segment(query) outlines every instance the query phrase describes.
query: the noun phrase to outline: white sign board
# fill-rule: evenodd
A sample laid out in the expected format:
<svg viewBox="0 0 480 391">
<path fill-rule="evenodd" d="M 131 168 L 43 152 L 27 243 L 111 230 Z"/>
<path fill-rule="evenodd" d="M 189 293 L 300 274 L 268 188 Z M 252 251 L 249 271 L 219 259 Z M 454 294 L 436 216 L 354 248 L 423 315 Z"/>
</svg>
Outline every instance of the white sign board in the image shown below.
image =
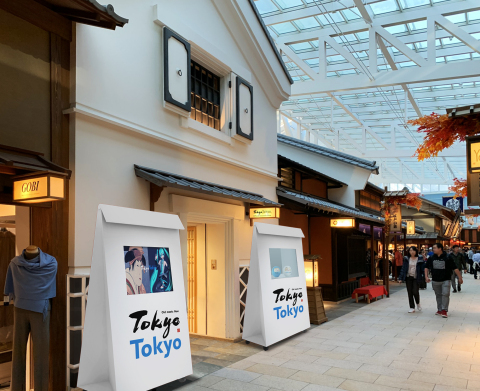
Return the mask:
<svg viewBox="0 0 480 391">
<path fill-rule="evenodd" d="M 79 371 L 78 386 L 89 391 L 145 391 L 192 374 L 192 368 L 179 231 L 182 227 L 179 216 L 104 205 L 100 205 L 97 216 L 93 254 Z"/>
<path fill-rule="evenodd" d="M 293 335 L 309 328 L 310 324 L 302 243 L 303 234 L 301 229 L 260 223 L 254 223 L 246 306 L 243 333 L 243 339 L 267 347 Z"/>
</svg>

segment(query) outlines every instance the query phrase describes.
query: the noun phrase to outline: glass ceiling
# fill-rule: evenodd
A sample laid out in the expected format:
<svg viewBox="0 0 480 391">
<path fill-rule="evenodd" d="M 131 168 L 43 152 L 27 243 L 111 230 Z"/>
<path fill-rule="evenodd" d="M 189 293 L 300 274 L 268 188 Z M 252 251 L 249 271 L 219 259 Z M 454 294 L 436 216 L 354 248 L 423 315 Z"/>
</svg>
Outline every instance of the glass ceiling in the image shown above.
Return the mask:
<svg viewBox="0 0 480 391">
<path fill-rule="evenodd" d="M 389 87 L 334 92 L 335 100 L 328 94 L 317 94 L 293 97 L 282 105 L 282 131 L 288 133 L 300 127 L 300 134 L 312 141 L 311 134 L 315 134 L 315 142 L 356 155 L 363 156 L 355 144 L 362 141 L 368 151 L 381 151 L 394 139 L 394 150 L 412 150 L 412 155 L 422 137 L 413 129 L 406 125 L 406 121 L 433 112 L 444 114 L 447 108 L 480 103 L 480 70 L 479 77 L 435 82 L 400 85 Z M 353 1 L 339 0 L 326 1 L 314 0 L 254 0 L 272 38 L 276 41 L 286 65 L 295 83 L 309 82 L 319 71 L 320 66 L 318 37 L 329 35 L 358 61 L 360 69 L 356 67 L 330 45 L 326 43 L 326 77 L 340 79 L 369 72 L 369 32 L 360 12 Z M 476 9 L 461 0 L 362 0 L 364 8 L 376 25 L 380 25 L 407 47 L 427 60 L 427 24 L 426 15 L 438 13 L 476 39 L 480 41 L 480 0 Z M 479 60 L 480 54 L 437 24 L 435 33 L 436 63 L 441 64 Z M 414 72 L 418 65 L 389 42 L 383 39 L 389 58 L 377 47 L 377 71 L 393 72 L 392 65 L 396 69 L 409 68 Z M 454 176 L 465 177 L 465 155 L 444 157 L 442 165 L 450 167 L 440 177 L 450 183 Z M 407 162 L 414 172 L 416 159 L 403 153 L 402 157 L 390 156 L 381 160 L 391 167 L 398 168 L 399 161 Z M 418 10 L 418 19 L 409 20 L 403 16 L 407 11 Z M 359 121 L 374 132 L 374 136 L 365 136 Z M 435 166 L 438 162 L 427 163 L 432 172 L 432 178 L 439 175 Z M 404 130 L 392 136 L 392 127 L 400 127 Z M 403 170 L 405 176 L 414 175 L 407 170 Z M 307 129 L 314 130 L 306 137 Z M 382 25 L 382 18 L 389 21 Z M 337 141 L 337 130 L 341 135 Z"/>
</svg>

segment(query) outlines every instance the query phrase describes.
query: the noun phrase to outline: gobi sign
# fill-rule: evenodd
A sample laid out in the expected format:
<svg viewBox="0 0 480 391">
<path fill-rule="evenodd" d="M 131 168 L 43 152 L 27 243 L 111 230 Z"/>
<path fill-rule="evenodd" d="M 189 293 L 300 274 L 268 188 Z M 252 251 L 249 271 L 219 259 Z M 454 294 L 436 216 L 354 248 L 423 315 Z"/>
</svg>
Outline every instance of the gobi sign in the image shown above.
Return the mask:
<svg viewBox="0 0 480 391">
<path fill-rule="evenodd" d="M 259 344 L 265 348 L 292 335 L 308 329 L 310 325 L 302 244 L 303 233 L 300 229 L 267 224 L 255 223 L 253 234 L 247 297 L 243 335 L 243 339 Z"/>
<path fill-rule="evenodd" d="M 145 391 L 192 374 L 192 368 L 179 233 L 183 227 L 178 216 L 104 205 L 98 208 L 91 273 L 79 372 L 78 386 L 89 391 Z"/>
</svg>

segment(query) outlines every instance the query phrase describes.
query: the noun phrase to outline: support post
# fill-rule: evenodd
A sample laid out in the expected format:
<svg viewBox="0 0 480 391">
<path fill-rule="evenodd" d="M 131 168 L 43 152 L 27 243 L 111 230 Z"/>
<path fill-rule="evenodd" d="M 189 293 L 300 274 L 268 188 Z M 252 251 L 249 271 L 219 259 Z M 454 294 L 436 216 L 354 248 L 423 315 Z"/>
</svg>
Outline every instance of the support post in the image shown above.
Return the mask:
<svg viewBox="0 0 480 391">
<path fill-rule="evenodd" d="M 370 254 L 371 252 L 371 269 L 370 267 L 371 275 L 371 283 L 372 285 L 376 285 L 376 270 L 375 259 L 375 255 L 374 242 L 375 244 L 374 235 L 374 226 L 370 224 L 371 232 L 371 249 Z"/>
<path fill-rule="evenodd" d="M 395 232 L 394 237 L 394 256 L 393 269 L 393 273 L 395 282 L 397 282 L 398 275 L 397 270 L 396 260 L 397 244 L 397 235 Z"/>
</svg>

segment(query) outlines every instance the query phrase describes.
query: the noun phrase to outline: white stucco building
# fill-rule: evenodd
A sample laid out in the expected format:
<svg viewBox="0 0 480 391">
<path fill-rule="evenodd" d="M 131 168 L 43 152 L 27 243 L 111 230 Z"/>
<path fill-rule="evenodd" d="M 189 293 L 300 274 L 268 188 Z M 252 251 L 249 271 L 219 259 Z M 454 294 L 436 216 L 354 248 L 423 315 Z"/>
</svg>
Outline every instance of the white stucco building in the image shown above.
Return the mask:
<svg viewBox="0 0 480 391">
<path fill-rule="evenodd" d="M 185 228 L 181 235 L 184 276 L 189 290 L 188 299 L 191 332 L 198 334 L 233 339 L 240 336 L 238 266 L 249 262 L 252 229 L 248 213 L 250 205 L 276 205 L 277 169 L 276 110 L 290 94 L 291 80 L 251 1 L 242 0 L 160 1 L 135 1 L 119 0 L 114 3 L 116 12 L 129 16 L 129 22 L 125 29 L 115 32 L 76 25 L 76 65 L 73 74 L 75 88 L 70 113 L 72 142 L 71 155 L 72 179 L 70 183 L 71 202 L 69 271 L 71 275 L 89 273 L 98 203 L 178 214 Z"/>
</svg>

